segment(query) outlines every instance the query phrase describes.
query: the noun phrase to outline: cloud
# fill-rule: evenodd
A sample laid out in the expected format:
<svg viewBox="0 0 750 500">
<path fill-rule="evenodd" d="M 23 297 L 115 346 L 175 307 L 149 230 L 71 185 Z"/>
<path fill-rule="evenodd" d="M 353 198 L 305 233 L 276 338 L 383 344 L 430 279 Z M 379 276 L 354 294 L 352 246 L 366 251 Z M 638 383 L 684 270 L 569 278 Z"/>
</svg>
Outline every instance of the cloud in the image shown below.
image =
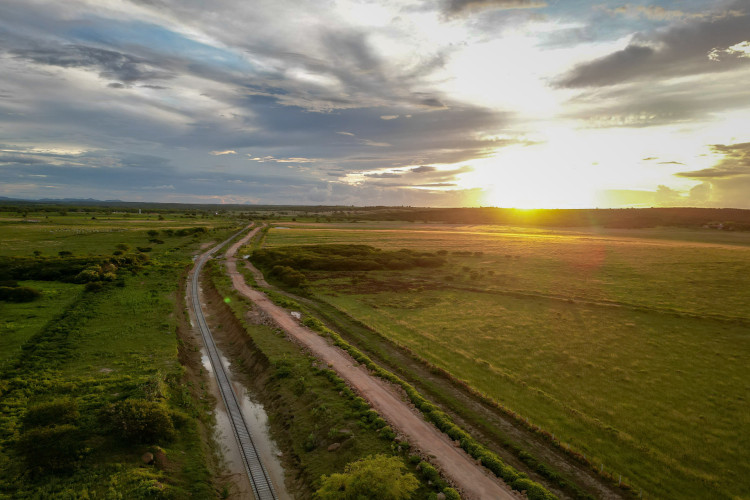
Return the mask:
<svg viewBox="0 0 750 500">
<path fill-rule="evenodd" d="M 402 173 L 396 172 L 369 172 L 364 174 L 365 177 L 376 178 L 400 178 L 402 175 Z"/>
<path fill-rule="evenodd" d="M 743 208 L 750 208 L 750 160 L 750 143 L 728 144 L 730 145 L 717 144 L 711 146 L 712 153 L 723 156 L 714 167 L 695 171 L 681 172 L 674 175 L 681 177 L 702 181 L 689 194 L 695 199 L 706 205 Z"/>
<path fill-rule="evenodd" d="M 707 55 L 708 59 L 714 62 L 720 61 L 725 56 L 732 56 L 740 58 L 750 58 L 750 41 L 743 41 L 725 49 L 713 48 Z"/>
<path fill-rule="evenodd" d="M 444 9 L 447 14 L 462 14 L 468 12 L 474 12 L 486 10 L 503 9 L 514 9 L 539 8 L 547 6 L 547 2 L 528 0 L 446 0 Z"/>
<path fill-rule="evenodd" d="M 238 153 L 234 150 L 226 150 L 222 151 L 211 151 L 209 154 L 216 156 L 227 155 L 234 155 Z"/>
<path fill-rule="evenodd" d="M 399 115 L 382 115 L 379 117 L 383 120 L 393 120 L 399 118 Z"/>
<path fill-rule="evenodd" d="M 568 102 L 562 115 L 584 121 L 588 127 L 646 127 L 680 123 L 695 122 L 713 118 L 718 114 L 724 112 L 735 112 L 750 103 L 750 86 L 737 85 L 737 82 L 750 78 L 750 64 L 746 68 L 708 78 L 690 78 L 674 80 L 667 79 L 628 83 L 623 85 L 588 88 L 581 91 Z"/>
<path fill-rule="evenodd" d="M 718 19 L 742 15 L 741 11 L 737 10 L 727 10 L 719 11 L 703 10 L 696 12 L 689 12 L 681 10 L 671 10 L 659 5 L 640 5 L 626 4 L 626 5 L 613 8 L 601 7 L 607 12 L 614 15 L 622 15 L 634 17 L 643 17 L 650 20 L 661 21 L 667 21 L 691 19 Z"/>
<path fill-rule="evenodd" d="M 425 165 L 417 167 L 411 169 L 411 172 L 420 174 L 425 173 L 434 172 L 437 170 L 436 167 L 432 166 L 423 166 Z"/>
<path fill-rule="evenodd" d="M 665 30 L 661 30 L 650 33 L 637 33 L 627 47 L 600 58 L 578 65 L 555 82 L 558 87 L 571 88 L 600 87 L 622 84 L 626 82 L 666 77 L 729 71 L 742 66 L 740 58 L 724 61 L 720 64 L 714 64 L 705 56 L 717 47 L 728 47 L 733 46 L 746 38 L 750 17 L 746 11 L 736 15 L 723 17 L 715 20 L 701 20 L 676 24 Z"/>
<path fill-rule="evenodd" d="M 727 179 L 741 177 L 750 177 L 750 143 L 742 143 L 738 144 L 726 145 L 719 144 L 710 146 L 713 153 L 722 155 L 723 157 L 716 166 L 701 170 L 677 173 L 678 176 L 696 179 Z"/>
<path fill-rule="evenodd" d="M 170 79 L 175 76 L 172 72 L 159 68 L 157 63 L 122 52 L 83 45 L 73 45 L 51 46 L 34 44 L 30 47 L 11 49 L 11 53 L 17 58 L 43 65 L 56 66 L 66 68 L 92 68 L 98 70 L 100 77 L 107 79 L 115 79 L 128 83 L 139 81 L 148 81 L 158 79 Z"/>
</svg>

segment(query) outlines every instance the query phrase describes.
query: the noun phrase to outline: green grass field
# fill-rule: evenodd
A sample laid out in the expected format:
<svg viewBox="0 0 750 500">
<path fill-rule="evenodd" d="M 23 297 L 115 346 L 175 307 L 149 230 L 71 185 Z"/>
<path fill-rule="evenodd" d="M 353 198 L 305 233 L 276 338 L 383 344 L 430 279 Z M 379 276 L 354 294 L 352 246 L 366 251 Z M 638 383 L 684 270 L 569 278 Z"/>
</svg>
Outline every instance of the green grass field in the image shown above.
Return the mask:
<svg viewBox="0 0 750 500">
<path fill-rule="evenodd" d="M 238 228 L 233 221 L 222 219 L 192 221 L 174 217 L 165 221 L 93 220 L 87 217 L 66 215 L 35 223 L 0 217 L 0 257 L 40 257 L 57 257 L 59 251 L 71 252 L 73 256 L 112 256 L 120 245 L 128 245 L 124 255 L 133 254 L 138 247 L 152 247 L 143 266 L 117 269 L 117 281 L 103 282 L 99 288 L 55 281 L 18 281 L 42 292 L 42 297 L 30 303 L 0 303 L 3 363 L 0 378 L 0 498 L 140 498 L 144 497 L 213 498 L 217 495 L 209 466 L 211 453 L 201 436 L 199 422 L 209 423 L 208 408 L 191 397 L 178 360 L 177 315 L 182 314 L 183 304 L 176 304 L 179 279 L 200 247 L 211 241 L 222 241 Z M 22 445 L 29 423 L 24 421 L 31 407 L 57 400 L 73 401 L 81 414 L 74 422 L 82 447 L 64 470 L 35 470 L 26 465 Z M 126 398 L 150 401 L 166 409 L 177 428 L 173 440 L 124 441 L 108 430 L 103 408 Z M 167 460 L 156 466 L 144 467 L 140 457 L 146 451 L 155 451 L 160 444 Z M 179 229 L 204 225 L 208 232 L 183 236 L 165 235 L 164 229 Z M 148 242 L 155 237 L 146 232 L 155 227 L 163 243 Z"/>
<path fill-rule="evenodd" d="M 60 312 L 78 299 L 83 287 L 82 285 L 67 283 L 35 281 L 22 281 L 20 285 L 27 286 L 42 292 L 41 298 L 33 302 L 25 303 L 12 303 L 0 302 L 0 346 L 0 370 L 7 360 L 15 359 L 20 353 L 20 348 L 29 338 L 40 330 Z"/>
<path fill-rule="evenodd" d="M 369 244 L 383 249 L 446 250 L 448 265 L 428 270 L 349 272 L 307 272 L 311 292 L 440 367 L 551 433 L 595 463 L 655 498 L 747 498 L 750 494 L 748 450 L 750 437 L 750 370 L 746 362 L 750 347 L 750 235 L 670 229 L 591 232 L 466 226 L 379 223 L 340 225 L 299 225 L 269 231 L 266 247 L 295 244 L 346 243 Z"/>
</svg>

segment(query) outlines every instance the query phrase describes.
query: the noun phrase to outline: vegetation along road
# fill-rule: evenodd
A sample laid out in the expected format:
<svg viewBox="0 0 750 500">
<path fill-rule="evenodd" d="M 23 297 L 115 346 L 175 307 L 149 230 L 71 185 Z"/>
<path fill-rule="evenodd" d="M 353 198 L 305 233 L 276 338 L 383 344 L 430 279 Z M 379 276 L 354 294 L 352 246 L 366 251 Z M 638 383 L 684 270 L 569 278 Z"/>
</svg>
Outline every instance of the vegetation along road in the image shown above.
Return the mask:
<svg viewBox="0 0 750 500">
<path fill-rule="evenodd" d="M 276 500 L 276 495 L 271 481 L 262 463 L 251 437 L 249 429 L 242 415 L 241 408 L 228 376 L 221 361 L 219 353 L 205 319 L 201 306 L 199 285 L 200 273 L 203 265 L 211 256 L 229 241 L 237 235 L 235 235 L 201 255 L 197 260 L 190 279 L 191 295 L 192 299 L 191 303 L 217 382 L 223 400 L 240 450 L 243 461 L 255 495 L 258 500 Z"/>
<path fill-rule="evenodd" d="M 232 245 L 225 254 L 227 270 L 237 291 L 249 299 L 268 315 L 293 339 L 309 349 L 312 354 L 325 363 L 352 386 L 365 399 L 396 429 L 410 440 L 413 446 L 432 457 L 432 461 L 441 468 L 442 472 L 456 484 L 466 499 L 512 499 L 516 496 L 510 489 L 488 473 L 459 448 L 455 447 L 449 438 L 427 422 L 406 403 L 395 389 L 370 374 L 364 367 L 360 366 L 343 351 L 332 345 L 313 331 L 299 324 L 282 308 L 272 303 L 266 295 L 249 287 L 241 274 L 237 270 L 236 251 L 253 237 L 255 230 Z"/>
</svg>

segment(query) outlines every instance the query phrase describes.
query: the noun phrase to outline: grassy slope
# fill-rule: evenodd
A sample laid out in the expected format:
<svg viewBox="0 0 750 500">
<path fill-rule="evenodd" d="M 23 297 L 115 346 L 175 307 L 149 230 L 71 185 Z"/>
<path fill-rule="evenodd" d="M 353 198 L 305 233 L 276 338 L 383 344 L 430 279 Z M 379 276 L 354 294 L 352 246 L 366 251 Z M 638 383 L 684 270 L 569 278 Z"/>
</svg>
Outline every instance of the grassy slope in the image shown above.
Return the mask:
<svg viewBox="0 0 750 500">
<path fill-rule="evenodd" d="M 351 278 L 319 281 L 316 290 L 330 293 L 325 299 L 446 369 L 551 432 L 595 460 L 659 496 L 680 497 L 689 492 L 726 496 L 748 494 L 746 455 L 748 422 L 747 391 L 748 369 L 741 359 L 750 349 L 747 324 L 696 317 L 705 314 L 747 318 L 749 252 L 742 248 L 663 244 L 657 241 L 552 235 L 442 235 L 438 233 L 302 231 L 271 231 L 268 244 L 319 242 L 318 233 L 326 242 L 379 241 L 379 246 L 484 251 L 480 257 L 452 257 L 457 270 L 434 276 L 419 273 L 375 274 L 381 283 L 364 280 L 352 286 Z M 429 290 L 421 293 L 377 291 L 393 279 Z M 604 307 L 564 299 L 573 297 L 590 301 L 621 301 L 637 305 L 640 309 Z M 472 292 L 465 289 L 506 291 L 510 289 L 552 295 L 558 298 Z M 691 318 L 649 310 L 653 308 L 691 312 Z"/>
<path fill-rule="evenodd" d="M 0 495 L 56 497 L 70 495 L 108 497 L 130 497 L 169 492 L 178 496 L 191 495 L 195 498 L 213 498 L 215 494 L 198 428 L 198 417 L 204 418 L 181 384 L 182 369 L 177 360 L 175 293 L 181 275 L 199 241 L 190 237 L 165 238 L 165 245 L 153 245 L 150 264 L 137 275 L 126 274 L 125 287 L 110 286 L 99 292 L 84 292 L 50 324 L 38 330 L 29 341 L 17 368 L 4 372 L 0 396 L 0 438 L 3 442 L 0 463 L 2 489 Z M 86 445 L 89 449 L 73 473 L 31 476 L 15 454 L 13 444 L 20 430 L 20 419 L 29 405 L 61 397 L 69 397 L 77 401 L 81 412 L 80 426 L 87 434 Z M 152 443 L 123 443 L 104 433 L 98 420 L 100 410 L 105 404 L 125 398 L 153 396 L 154 389 L 164 397 L 169 407 L 187 414 L 174 441 L 163 444 L 168 462 L 160 467 L 143 468 L 140 457 L 143 452 L 155 449 Z M 132 229 L 126 224 L 97 221 L 96 232 L 75 234 L 79 226 L 56 225 L 63 237 L 31 224 L 10 226 L 13 242 L 0 248 L 4 254 L 28 255 L 42 243 L 51 241 L 56 249 L 95 254 L 110 253 L 118 242 L 151 247 L 142 228 Z M 203 240 L 224 238 L 230 233 L 223 231 L 203 236 Z M 27 249 L 22 248 L 24 231 L 29 231 Z M 157 482 L 168 486 L 163 492 Z M 184 227 L 179 221 L 173 227 Z"/>
</svg>

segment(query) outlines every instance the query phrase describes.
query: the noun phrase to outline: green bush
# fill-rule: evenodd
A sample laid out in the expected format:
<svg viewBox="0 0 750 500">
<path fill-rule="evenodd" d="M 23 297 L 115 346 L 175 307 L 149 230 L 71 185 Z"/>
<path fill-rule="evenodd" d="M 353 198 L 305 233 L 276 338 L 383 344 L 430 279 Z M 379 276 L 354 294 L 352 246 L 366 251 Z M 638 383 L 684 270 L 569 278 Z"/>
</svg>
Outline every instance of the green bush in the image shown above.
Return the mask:
<svg viewBox="0 0 750 500">
<path fill-rule="evenodd" d="M 448 487 L 449 488 L 444 488 L 442 492 L 445 496 L 445 500 L 461 500 L 461 498 L 457 491 L 455 489 Z"/>
<path fill-rule="evenodd" d="M 299 287 L 305 283 L 305 275 L 292 267 L 275 265 L 268 276 L 276 278 L 285 284 L 291 287 Z"/>
<path fill-rule="evenodd" d="M 44 471 L 42 472 L 68 470 L 74 468 L 85 449 L 82 432 L 75 426 L 70 424 L 31 428 L 22 433 L 16 443 L 16 450 L 26 463 L 29 468 Z"/>
<path fill-rule="evenodd" d="M 427 480 L 434 481 L 440 478 L 439 473 L 435 467 L 426 462 L 423 461 L 419 463 L 419 467 L 421 475 Z"/>
<path fill-rule="evenodd" d="M 317 491 L 313 497 L 319 500 L 381 500 L 385 499 L 394 500 L 404 500 L 410 498 L 420 485 L 412 473 L 405 472 L 405 464 L 397 457 L 389 457 L 382 455 L 370 456 L 347 465 L 344 473 L 338 473 L 322 477 L 322 486 Z"/>
<path fill-rule="evenodd" d="M 29 287 L 12 287 L 0 286 L 0 300 L 10 302 L 20 303 L 31 302 L 35 300 L 41 296 L 41 292 Z"/>
<path fill-rule="evenodd" d="M 74 399 L 59 399 L 53 401 L 41 403 L 30 407 L 27 411 L 22 420 L 24 428 L 28 428 L 75 423 L 80 416 L 77 403 Z"/>
<path fill-rule="evenodd" d="M 113 431 L 124 439 L 145 443 L 164 442 L 174 439 L 175 429 L 172 418 L 168 410 L 163 404 L 140 399 L 127 399 L 117 403 L 109 405 L 104 409 L 104 416 Z"/>
</svg>

